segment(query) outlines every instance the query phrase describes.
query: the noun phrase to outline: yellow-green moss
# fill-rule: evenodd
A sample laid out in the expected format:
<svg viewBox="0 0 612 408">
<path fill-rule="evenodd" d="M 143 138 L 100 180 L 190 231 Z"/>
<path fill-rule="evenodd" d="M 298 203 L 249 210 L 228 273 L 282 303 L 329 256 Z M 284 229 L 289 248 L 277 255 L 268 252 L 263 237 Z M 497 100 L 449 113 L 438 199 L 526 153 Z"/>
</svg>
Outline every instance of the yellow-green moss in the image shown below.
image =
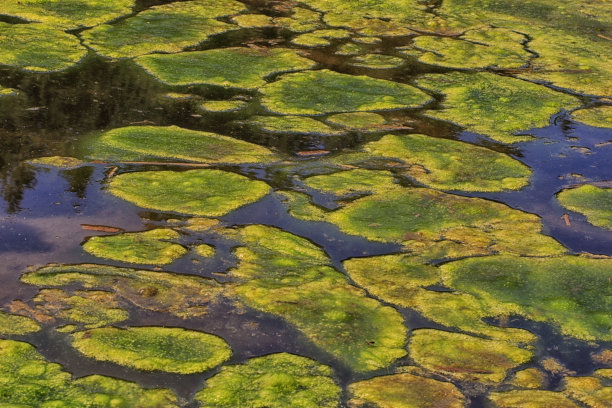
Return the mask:
<svg viewBox="0 0 612 408">
<path fill-rule="evenodd" d="M 27 161 L 27 163 L 39 166 L 46 166 L 59 168 L 66 169 L 72 169 L 77 168 L 85 164 L 83 161 L 72 157 L 54 156 L 50 156 L 48 157 L 43 157 L 32 159 Z"/>
<path fill-rule="evenodd" d="M 602 106 L 594 108 L 582 109 L 573 112 L 571 116 L 573 120 L 581 122 L 590 126 L 606 128 L 612 128 L 612 106 Z"/>
<path fill-rule="evenodd" d="M 386 123 L 386 119 L 382 116 L 378 114 L 367 112 L 352 112 L 350 113 L 344 113 L 332 115 L 327 118 L 326 121 L 332 124 L 345 127 L 351 129 L 375 131 L 382 127 Z"/>
<path fill-rule="evenodd" d="M 609 408 L 612 403 L 612 386 L 603 386 L 601 379 L 590 377 L 566 377 L 564 381 L 564 386 L 562 393 L 572 399 L 584 404 L 590 408 Z"/>
<path fill-rule="evenodd" d="M 358 67 L 373 69 L 388 69 L 397 68 L 404 64 L 405 60 L 402 58 L 389 55 L 377 54 L 365 54 L 363 55 L 357 56 L 352 59 L 351 65 Z"/>
<path fill-rule="evenodd" d="M 311 118 L 298 116 L 252 116 L 245 123 L 257 129 L 272 133 L 287 133 L 310 134 L 332 135 L 342 133 L 345 131 L 340 129 L 335 129 L 317 120 Z"/>
<path fill-rule="evenodd" d="M 515 387 L 521 388 L 534 389 L 544 388 L 547 383 L 547 379 L 545 374 L 537 368 L 533 367 L 516 372 L 512 380 L 508 382 Z"/>
<path fill-rule="evenodd" d="M 194 248 L 194 252 L 198 255 L 202 257 L 213 257 L 215 254 L 215 249 L 213 246 L 206 244 L 199 244 Z"/>
<path fill-rule="evenodd" d="M 350 37 L 351 33 L 349 31 L 341 29 L 325 29 L 323 30 L 319 30 L 299 35 L 290 41 L 295 45 L 306 47 L 323 47 L 331 44 L 330 40 L 335 39 L 341 39 Z"/>
<path fill-rule="evenodd" d="M 583 185 L 576 188 L 563 190 L 556 196 L 562 205 L 570 210 L 583 214 L 591 224 L 607 229 L 612 230 L 612 188 L 601 188 L 591 185 Z"/>
<path fill-rule="evenodd" d="M 128 367 L 148 371 L 160 371 L 183 374 L 191 374 L 205 371 L 214 367 L 229 359 L 231 355 L 231 349 L 224 340 L 211 334 L 178 328 L 154 327 L 131 327 L 124 329 L 106 327 L 79 332 L 72 334 L 72 345 L 82 354 L 100 361 L 107 361 Z"/>
<path fill-rule="evenodd" d="M 229 100 L 225 101 L 208 101 L 204 102 L 199 105 L 199 109 L 205 112 L 214 113 L 226 113 L 235 112 L 239 111 L 243 109 L 247 106 L 247 102 L 239 100 Z"/>
<path fill-rule="evenodd" d="M 493 401 L 498 408 L 558 408 L 578 408 L 578 406 L 558 392 L 535 390 L 514 390 L 505 392 L 494 392 L 489 395 L 489 399 Z"/>
<path fill-rule="evenodd" d="M 303 220 L 310 221 L 325 221 L 325 213 L 323 209 L 314 205 L 315 204 L 310 203 L 310 197 L 303 193 L 288 191 L 280 191 L 276 193 L 283 199 L 283 201 L 287 204 L 289 212 L 293 217 Z"/>
<path fill-rule="evenodd" d="M 310 359 L 285 353 L 279 353 L 251 359 L 244 364 L 227 366 L 223 367 L 220 372 L 205 382 L 204 388 L 196 394 L 196 399 L 202 408 L 217 408 L 256 407 L 279 408 L 289 407 L 302 408 L 336 408 L 339 404 L 340 388 L 331 377 L 332 373 L 330 368 Z"/>
<path fill-rule="evenodd" d="M 274 26 L 273 18 L 263 14 L 243 14 L 232 17 L 232 21 L 241 27 L 246 28 L 262 28 L 267 27 Z"/>
<path fill-rule="evenodd" d="M 27 317 L 5 313 L 0 311 L 0 335 L 6 336 L 13 335 L 24 335 L 40 331 L 40 326 L 33 320 Z"/>
</svg>

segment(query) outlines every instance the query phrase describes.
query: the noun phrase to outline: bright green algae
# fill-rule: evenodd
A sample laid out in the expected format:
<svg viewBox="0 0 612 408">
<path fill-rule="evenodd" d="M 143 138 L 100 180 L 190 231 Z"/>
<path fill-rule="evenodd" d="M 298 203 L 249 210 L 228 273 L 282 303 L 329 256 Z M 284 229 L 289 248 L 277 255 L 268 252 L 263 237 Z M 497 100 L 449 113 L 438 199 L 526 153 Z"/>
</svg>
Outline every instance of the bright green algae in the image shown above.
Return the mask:
<svg viewBox="0 0 612 408">
<path fill-rule="evenodd" d="M 273 74 L 302 70 L 311 68 L 316 64 L 312 61 L 302 57 L 294 50 L 280 48 L 266 49 L 267 50 L 235 47 L 202 51 L 187 52 L 170 55 L 150 55 L 139 57 L 135 61 L 149 73 L 162 82 L 170 85 L 211 85 L 234 88 L 255 89 L 266 84 L 265 78 Z"/>
<path fill-rule="evenodd" d="M 40 331 L 40 326 L 33 320 L 28 317 L 10 314 L 0 311 L 0 335 L 6 336 L 13 335 L 24 335 Z"/>
<path fill-rule="evenodd" d="M 37 306 L 37 311 L 42 312 L 54 319 L 60 319 L 70 323 L 82 325 L 86 328 L 93 328 L 121 322 L 129 319 L 129 313 L 120 307 L 121 306 L 113 293 L 104 291 L 76 291 L 71 295 L 60 289 L 41 289 L 37 295 L 32 299 Z"/>
<path fill-rule="evenodd" d="M 601 188 L 591 185 L 584 185 L 576 188 L 563 190 L 556 196 L 563 206 L 571 210 L 582 214 L 586 216 L 589 223 L 604 228 L 612 230 L 612 188 Z"/>
<path fill-rule="evenodd" d="M 234 230 L 225 230 L 224 235 L 239 242 L 240 246 L 234 252 L 240 260 L 238 266 L 230 271 L 230 276 L 238 280 L 231 290 L 248 306 L 281 316 L 300 330 L 313 342 L 354 370 L 362 372 L 386 367 L 407 353 L 404 349 L 406 330 L 403 324 L 403 318 L 397 311 L 365 296 L 363 291 L 348 284 L 343 274 L 329 266 L 330 260 L 322 250 L 305 239 L 272 227 L 253 225 Z"/>
<path fill-rule="evenodd" d="M 466 382 L 477 381 L 487 385 L 501 383 L 509 370 L 527 362 L 534 356 L 532 352 L 503 341 L 484 339 L 463 334 L 431 329 L 414 330 L 409 342 L 410 357 L 419 365 L 426 369 L 453 379 Z"/>
<path fill-rule="evenodd" d="M 479 133 L 504 143 L 511 143 L 529 140 L 529 136 L 515 135 L 519 132 L 548 125 L 550 121 L 550 117 L 564 109 L 573 109 L 581 104 L 577 98 L 553 91 L 540 85 L 509 77 L 504 77 L 489 73 L 462 73 L 456 72 L 445 74 L 429 74 L 416 79 L 419 86 L 444 93 L 443 109 L 439 111 L 428 111 L 426 115 L 458 124 L 469 131 Z"/>
<path fill-rule="evenodd" d="M 601 106 L 601 107 L 582 109 L 572 112 L 571 119 L 581 122 L 590 126 L 606 128 L 612 128 L 612 106 Z"/>
<path fill-rule="evenodd" d="M 106 327 L 74 333 L 72 344 L 75 348 L 85 355 L 100 361 L 106 361 L 141 370 L 150 371 L 163 371 L 172 373 L 187 374 L 202 372 L 214 367 L 229 359 L 231 352 L 229 345 L 221 338 L 211 334 L 178 328 L 154 327 L 129 327 L 125 329 Z"/>
<path fill-rule="evenodd" d="M 558 327 L 562 333 L 586 340 L 599 340 L 610 341 L 612 337 L 612 317 L 609 312 L 612 301 L 612 286 L 608 283 L 612 276 L 612 259 L 592 259 L 575 256 L 570 256 L 543 258 L 529 258 L 509 256 L 495 256 L 461 260 L 443 265 L 441 269 L 444 275 L 444 282 L 450 287 L 472 294 L 485 302 L 501 309 L 505 308 L 533 320 L 548 322 Z"/>
<path fill-rule="evenodd" d="M 128 408 L 132 407 L 155 408 L 163 406 L 170 408 L 179 406 L 176 397 L 171 391 L 162 389 L 144 389 L 134 383 L 103 376 L 94 375 L 73 380 L 70 374 L 62 370 L 60 365 L 47 362 L 30 344 L 9 340 L 0 340 L 0 405 L 8 407 L 31 408 L 75 408 L 79 407 L 98 408 Z"/>
<path fill-rule="evenodd" d="M 100 160 L 135 161 L 158 159 L 213 163 L 245 163 L 269 161 L 274 161 L 279 158 L 267 148 L 219 134 L 185 129 L 175 126 L 131 126 L 109 130 L 102 134 L 89 145 L 90 158 Z"/>
<path fill-rule="evenodd" d="M 240 365 L 232 365 L 223 367 L 220 372 L 205 382 L 204 389 L 198 392 L 195 397 L 200 403 L 202 408 L 266 407 L 271 408 L 295 407 L 300 408 L 333 408 L 339 406 L 340 392 L 340 387 L 333 382 L 331 369 L 313 360 L 303 357 L 285 353 L 279 353 L 251 359 Z"/>
<path fill-rule="evenodd" d="M 183 246 L 168 241 L 178 239 L 180 234 L 170 229 L 156 229 L 148 231 L 133 233 L 127 233 L 111 236 L 95 236 L 88 239 L 83 245 L 84 250 L 98 257 L 136 264 L 153 264 L 157 265 L 168 264 L 187 253 L 187 251 Z"/>
<path fill-rule="evenodd" d="M 412 134 L 407 136 L 387 135 L 378 141 L 369 143 L 363 147 L 366 151 L 376 156 L 382 156 L 390 158 L 397 158 L 410 166 L 406 173 L 414 179 L 430 187 L 449 190 L 478 191 L 499 191 L 507 189 L 519 189 L 527 184 L 531 172 L 528 167 L 504 154 L 496 152 L 486 148 L 452 140 L 431 137 L 417 134 Z"/>
<path fill-rule="evenodd" d="M 427 103 L 432 100 L 427 94 L 411 86 L 384 80 L 367 77 L 342 74 L 327 70 L 320 70 L 283 75 L 278 81 L 268 84 L 261 88 L 263 95 L 262 103 L 268 110 L 283 114 L 312 115 L 339 112 L 368 111 L 410 108 L 416 108 Z"/>
<path fill-rule="evenodd" d="M 29 284 L 45 287 L 77 286 L 86 289 L 104 290 L 115 293 L 118 298 L 143 309 L 171 314 L 181 318 L 199 317 L 206 314 L 209 306 L 220 295 L 222 288 L 218 283 L 211 279 L 188 275 L 116 267 L 104 265 L 86 264 L 79 265 L 49 265 L 30 271 L 21 277 L 22 281 Z"/>
<path fill-rule="evenodd" d="M 158 171 L 131 173 L 124 174 L 114 177 L 109 184 L 109 191 L 116 196 L 142 207 L 162 211 L 170 211 L 184 214 L 216 217 L 224 215 L 240 207 L 258 200 L 270 192 L 270 187 L 262 181 L 253 181 L 241 175 L 218 170 L 191 170 L 182 172 L 168 171 Z"/>
<path fill-rule="evenodd" d="M 198 45 L 213 35 L 236 29 L 238 27 L 214 19 L 236 13 L 244 9 L 244 4 L 231 0 L 195 0 L 186 2 L 178 2 L 152 7 L 134 16 L 111 25 L 105 24 L 84 32 L 81 36 L 87 45 L 101 55 L 113 58 L 130 58 L 155 52 L 176 53 L 188 47 Z"/>
<path fill-rule="evenodd" d="M 97 25 L 131 13 L 135 0 L 10 0 L 4 0 L 0 6 L 0 15 L 13 16 L 33 22 L 43 22 L 64 29 L 72 29 Z"/>
<path fill-rule="evenodd" d="M 465 406 L 465 397 L 453 384 L 415 375 L 408 373 L 397 374 L 381 376 L 350 384 L 348 389 L 351 397 L 347 405 L 352 408 L 367 408 L 373 406 L 380 408 L 426 408 L 430 407 L 453 408 L 461 408 Z"/>
<path fill-rule="evenodd" d="M 0 65 L 15 67 L 26 71 L 39 72 L 52 72 L 63 71 L 76 65 L 88 54 L 86 48 L 81 45 L 78 38 L 73 35 L 67 34 L 52 27 L 44 24 L 9 24 L 0 22 Z"/>
</svg>

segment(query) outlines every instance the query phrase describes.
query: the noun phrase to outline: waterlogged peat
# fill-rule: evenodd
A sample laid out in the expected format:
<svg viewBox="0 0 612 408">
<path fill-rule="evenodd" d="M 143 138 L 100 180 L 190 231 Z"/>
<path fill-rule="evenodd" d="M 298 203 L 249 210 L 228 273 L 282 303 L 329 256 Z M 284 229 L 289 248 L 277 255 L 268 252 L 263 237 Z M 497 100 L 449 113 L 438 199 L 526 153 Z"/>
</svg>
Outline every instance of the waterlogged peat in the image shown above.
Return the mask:
<svg viewBox="0 0 612 408">
<path fill-rule="evenodd" d="M 611 160 L 610 95 L 611 10 L 606 1 L 445 0 L 441 2 L 309 0 L 300 1 L 127 0 L 5 1 L 0 6 L 0 110 L 0 242 L 3 285 L 0 318 L 0 405 L 20 407 L 403 407 L 609 407 L 612 400 L 610 294 L 609 164 Z M 115 266 L 137 264 L 142 270 Z"/>
</svg>

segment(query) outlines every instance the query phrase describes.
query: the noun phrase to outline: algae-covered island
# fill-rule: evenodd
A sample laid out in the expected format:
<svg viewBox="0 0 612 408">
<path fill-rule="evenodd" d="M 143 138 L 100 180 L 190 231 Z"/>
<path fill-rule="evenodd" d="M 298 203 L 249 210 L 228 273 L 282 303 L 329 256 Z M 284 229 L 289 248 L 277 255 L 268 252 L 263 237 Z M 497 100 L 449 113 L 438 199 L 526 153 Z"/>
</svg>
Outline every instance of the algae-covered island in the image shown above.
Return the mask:
<svg viewBox="0 0 612 408">
<path fill-rule="evenodd" d="M 612 0 L 1 0 L 0 13 L 0 408 L 612 408 Z"/>
</svg>

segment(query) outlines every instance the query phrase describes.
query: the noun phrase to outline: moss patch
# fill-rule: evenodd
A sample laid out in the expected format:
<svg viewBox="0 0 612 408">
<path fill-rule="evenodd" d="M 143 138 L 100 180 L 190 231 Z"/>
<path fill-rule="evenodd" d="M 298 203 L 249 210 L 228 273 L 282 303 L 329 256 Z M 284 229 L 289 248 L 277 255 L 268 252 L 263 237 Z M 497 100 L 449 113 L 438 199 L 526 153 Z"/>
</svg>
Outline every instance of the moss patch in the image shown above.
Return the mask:
<svg viewBox="0 0 612 408">
<path fill-rule="evenodd" d="M 188 52 L 171 55 L 150 55 L 137 58 L 136 63 L 143 67 L 146 71 L 165 84 L 174 85 L 211 85 L 234 88 L 254 89 L 266 84 L 265 77 L 278 73 L 302 70 L 312 68 L 316 63 L 300 56 L 296 51 L 282 48 L 266 49 L 266 50 L 246 48 L 224 48 L 202 51 Z"/>
<path fill-rule="evenodd" d="M 40 326 L 33 320 L 27 317 L 5 313 L 0 311 L 0 335 L 6 336 L 13 335 L 24 335 L 40 331 Z"/>
<path fill-rule="evenodd" d="M 5 0 L 0 7 L 0 15 L 17 17 L 29 21 L 46 23 L 66 30 L 97 25 L 131 13 L 135 0 L 115 0 L 111 1 L 101 0 Z"/>
<path fill-rule="evenodd" d="M 86 163 L 81 160 L 72 157 L 52 156 L 47 157 L 42 157 L 29 160 L 26 162 L 33 165 L 42 166 L 54 167 L 64 169 L 74 169 L 86 164 Z"/>
<path fill-rule="evenodd" d="M 198 255 L 205 258 L 209 257 L 213 257 L 215 254 L 215 249 L 213 246 L 206 244 L 199 244 L 201 245 L 197 245 L 194 249 L 194 252 Z"/>
<path fill-rule="evenodd" d="M 578 408 L 578 406 L 558 392 L 534 390 L 515 390 L 506 392 L 494 392 L 489 395 L 489 399 L 493 401 L 496 407 L 503 408 L 541 408 L 545 407 L 572 408 Z"/>
<path fill-rule="evenodd" d="M 80 43 L 77 37 L 55 29 L 44 24 L 9 24 L 0 22 L 0 64 L 34 72 L 53 72 L 62 71 L 77 65 L 85 56 L 88 52 Z"/>
<path fill-rule="evenodd" d="M 0 340 L 0 404 L 7 407 L 89 407 L 94 408 L 133 407 L 154 408 L 158 407 L 179 408 L 177 398 L 171 391 L 160 389 L 144 389 L 134 383 L 97 375 L 88 376 L 75 380 L 57 364 L 47 362 L 30 344 L 8 340 Z"/>
<path fill-rule="evenodd" d="M 604 386 L 600 379 L 592 377 L 567 377 L 564 381 L 564 388 L 562 391 L 563 394 L 591 408 L 604 408 L 609 407 L 612 400 L 612 386 Z"/>
<path fill-rule="evenodd" d="M 207 101 L 199 105 L 199 109 L 205 112 L 214 113 L 225 113 L 236 112 L 243 109 L 247 106 L 247 102 L 239 100 L 230 100 L 226 101 Z"/>
<path fill-rule="evenodd" d="M 324 47 L 331 44 L 330 40 L 348 38 L 352 35 L 349 31 L 341 29 L 325 29 L 323 30 L 318 30 L 300 35 L 291 40 L 293 44 L 304 47 Z"/>
<path fill-rule="evenodd" d="M 428 102 L 432 99 L 426 94 L 411 86 L 364 76 L 357 76 L 342 74 L 326 70 L 289 74 L 284 76 L 278 81 L 268 84 L 261 89 L 263 95 L 262 104 L 271 111 L 283 114 L 314 115 L 326 113 L 360 111 L 369 111 L 418 107 Z"/>
<path fill-rule="evenodd" d="M 612 106 L 601 106 L 599 107 L 586 109 L 582 109 L 572 112 L 572 119 L 581 122 L 590 126 L 606 128 L 612 128 Z"/>
<path fill-rule="evenodd" d="M 281 353 L 250 359 L 244 364 L 227 366 L 223 367 L 219 373 L 206 381 L 204 389 L 196 393 L 196 400 L 200 402 L 202 408 L 211 407 L 259 407 L 280 408 L 289 406 L 301 408 L 338 407 L 340 395 L 340 387 L 336 385 L 331 377 L 332 373 L 330 368 L 310 359 L 285 353 Z"/>
<path fill-rule="evenodd" d="M 406 373 L 391 375 L 381 376 L 351 384 L 348 389 L 351 396 L 348 405 L 352 408 L 365 408 L 373 406 L 380 408 L 424 408 L 428 407 L 451 408 L 461 408 L 465 406 L 465 397 L 453 384 Z"/>
<path fill-rule="evenodd" d="M 131 327 L 124 329 L 106 327 L 74 333 L 72 344 L 75 348 L 85 355 L 100 361 L 106 361 L 141 370 L 150 371 L 163 371 L 172 373 L 187 374 L 202 372 L 214 367 L 229 359 L 232 351 L 225 341 L 219 337 L 210 334 L 178 328 L 154 327 Z"/>
<path fill-rule="evenodd" d="M 411 358 L 419 365 L 427 369 L 457 380 L 467 382 L 476 381 L 489 385 L 500 383 L 505 378 L 507 371 L 529 361 L 534 356 L 531 352 L 517 347 L 503 341 L 487 340 L 458 333 L 454 333 L 431 329 L 420 329 L 414 331 L 409 344 Z"/>
<path fill-rule="evenodd" d="M 86 44 L 101 55 L 113 58 L 129 58 L 156 52 L 177 53 L 188 47 L 197 45 L 207 39 L 212 35 L 230 31 L 237 27 L 214 19 L 236 13 L 245 8 L 243 4 L 232 0 L 196 0 L 187 2 L 176 2 L 152 7 L 134 16 L 112 25 L 101 25 L 83 33 L 82 37 Z"/>
<path fill-rule="evenodd" d="M 405 60 L 402 58 L 389 55 L 377 54 L 365 54 L 360 56 L 354 57 L 352 60 L 351 65 L 358 67 L 373 69 L 388 69 L 397 68 L 404 64 Z"/>
<path fill-rule="evenodd" d="M 21 278 L 23 282 L 34 285 L 48 287 L 76 286 L 88 289 L 104 290 L 115 293 L 119 298 L 141 308 L 154 311 L 169 313 L 182 318 L 187 318 L 201 316 L 207 313 L 208 307 L 221 293 L 221 286 L 213 280 L 196 276 L 115 267 L 103 265 L 83 264 L 79 265 L 49 265 L 24 274 Z"/>
<path fill-rule="evenodd" d="M 335 129 L 321 122 L 311 118 L 298 116 L 253 116 L 246 122 L 248 125 L 270 133 L 288 133 L 311 134 L 331 135 L 343 133 L 345 130 Z"/>
<path fill-rule="evenodd" d="M 102 133 L 89 147 L 91 158 L 101 160 L 136 161 L 158 159 L 213 163 L 246 163 L 278 160 L 277 156 L 267 148 L 219 134 L 185 129 L 175 126 L 162 127 L 154 126 L 130 126 L 115 129 Z"/>
<path fill-rule="evenodd" d="M 557 195 L 558 199 L 562 205 L 570 210 L 583 214 L 591 224 L 607 229 L 612 230 L 612 188 L 601 188 L 591 185 L 584 185 L 576 188 L 563 190 Z"/>
<path fill-rule="evenodd" d="M 253 181 L 243 176 L 219 170 L 191 170 L 182 172 L 166 171 L 128 173 L 114 177 L 109 184 L 109 191 L 116 196 L 131 202 L 141 207 L 164 211 L 169 211 L 185 214 L 216 217 L 224 215 L 240 207 L 258 200 L 267 194 L 271 190 L 268 185 L 260 181 Z"/>
<path fill-rule="evenodd" d="M 351 129 L 362 130 L 360 131 L 369 130 L 375 131 L 383 127 L 386 122 L 385 118 L 379 114 L 367 112 L 352 112 L 350 113 L 342 113 L 329 116 L 326 120 L 329 123 Z"/>
<path fill-rule="evenodd" d="M 549 322 L 559 327 L 562 333 L 587 340 L 612 340 L 612 317 L 609 313 L 609 308 L 612 297 L 612 286 L 607 283 L 612 277 L 612 259 L 595 259 L 573 256 L 546 258 L 527 258 L 508 256 L 496 256 L 461 260 L 443 265 L 441 269 L 449 286 L 475 295 L 492 305 L 509 308 L 533 320 Z"/>
<path fill-rule="evenodd" d="M 443 103 L 443 110 L 425 113 L 429 116 L 456 123 L 470 131 L 482 134 L 504 143 L 511 143 L 529 140 L 529 136 L 516 136 L 518 132 L 548 125 L 551 116 L 564 109 L 570 109 L 579 106 L 580 102 L 574 97 L 550 90 L 542 86 L 508 77 L 504 77 L 489 73 L 451 73 L 447 74 L 434 74 L 422 76 L 417 81 L 418 85 L 444 93 L 446 97 Z"/>
<path fill-rule="evenodd" d="M 182 246 L 168 241 L 179 239 L 180 234 L 170 229 L 155 229 L 149 231 L 133 233 L 127 233 L 111 236 L 95 236 L 88 239 L 83 245 L 83 249 L 93 255 L 98 257 L 136 264 L 153 264 L 158 265 L 167 264 L 184 255 L 188 251 Z"/>
<path fill-rule="evenodd" d="M 290 213 L 295 218 L 308 221 L 325 221 L 325 210 L 310 203 L 310 198 L 307 194 L 290 191 L 281 191 L 277 193 L 287 205 Z"/>
<path fill-rule="evenodd" d="M 544 388 L 547 383 L 547 379 L 545 374 L 540 370 L 534 367 L 532 367 L 516 372 L 514 377 L 509 383 L 515 387 L 522 388 L 533 389 Z"/>
<path fill-rule="evenodd" d="M 395 187 L 393 174 L 388 171 L 382 170 L 372 170 L 354 169 L 356 170 L 343 171 L 325 175 L 315 176 L 309 177 L 305 179 L 305 184 L 309 187 L 331 193 L 339 197 L 357 195 L 363 195 L 377 193 L 381 193 L 387 190 Z"/>
<path fill-rule="evenodd" d="M 499 191 L 507 189 L 519 189 L 527 184 L 531 172 L 528 167 L 504 154 L 467 143 L 415 134 L 405 136 L 387 135 L 378 141 L 369 143 L 364 146 L 365 150 L 373 155 L 399 159 L 411 167 L 405 172 L 411 177 L 428 186 L 440 189 L 471 191 Z"/>
<path fill-rule="evenodd" d="M 248 306 L 281 316 L 300 330 L 317 345 L 356 371 L 367 371 L 386 367 L 398 358 L 406 354 L 403 348 L 406 330 L 401 315 L 393 309 L 365 296 L 364 292 L 348 284 L 343 274 L 329 266 L 330 260 L 322 250 L 305 239 L 271 227 L 255 225 L 235 230 L 226 230 L 225 235 L 241 243 L 235 252 L 240 261 L 237 267 L 230 271 L 230 275 L 240 281 L 232 287 L 232 292 Z"/>
</svg>

